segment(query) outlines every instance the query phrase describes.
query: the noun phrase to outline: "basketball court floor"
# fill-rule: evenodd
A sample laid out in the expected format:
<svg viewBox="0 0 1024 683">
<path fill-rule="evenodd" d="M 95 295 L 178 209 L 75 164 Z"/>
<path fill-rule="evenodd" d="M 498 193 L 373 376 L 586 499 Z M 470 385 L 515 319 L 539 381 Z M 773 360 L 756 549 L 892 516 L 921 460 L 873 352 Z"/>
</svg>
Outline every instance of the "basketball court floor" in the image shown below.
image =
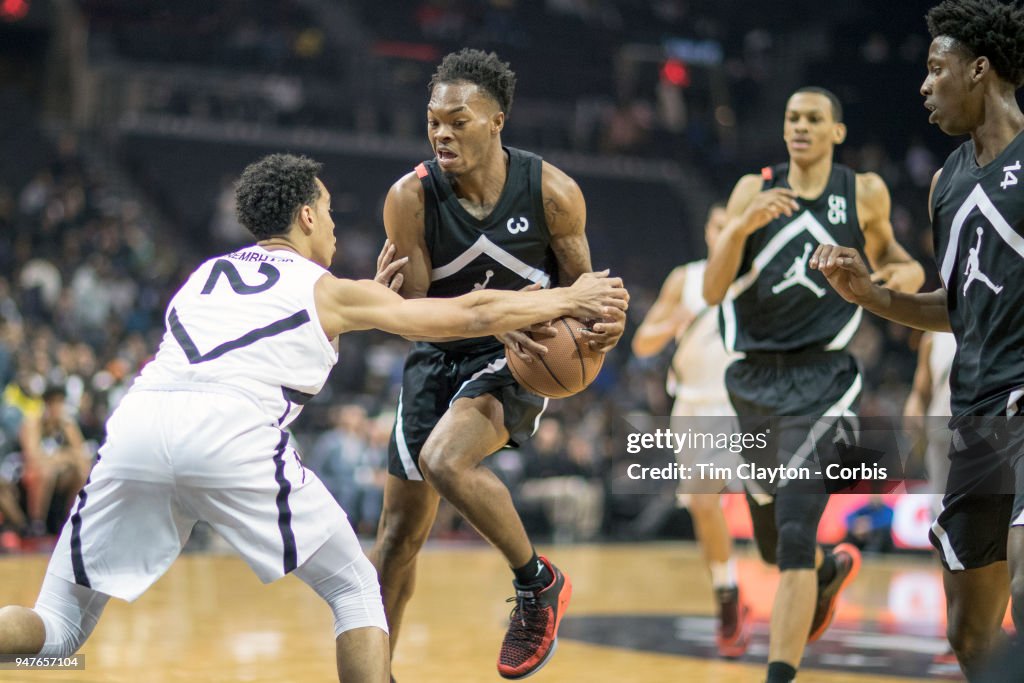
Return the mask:
<svg viewBox="0 0 1024 683">
<path fill-rule="evenodd" d="M 149 592 L 132 605 L 113 599 L 89 642 L 83 647 L 84 671 L 0 671 L 0 681 L 103 683 L 238 682 L 301 683 L 336 681 L 330 610 L 303 584 L 292 577 L 263 587 L 242 561 L 232 555 L 185 554 Z M 740 577 L 755 618 L 751 651 L 741 661 L 725 661 L 715 656 L 712 594 L 694 544 L 656 544 L 542 547 L 572 578 L 575 590 L 553 661 L 531 680 L 563 683 L 760 682 L 767 649 L 767 623 L 775 586 L 773 572 L 759 562 L 752 548 L 740 548 Z M 937 562 L 930 557 L 866 558 L 861 574 L 844 594 L 834 625 L 819 642 L 809 646 L 799 680 L 803 683 L 892 683 L 962 679 L 955 665 L 937 663 L 945 651 L 943 594 Z M 393 674 L 400 683 L 477 683 L 501 680 L 494 668 L 510 605 L 503 600 L 512 594 L 509 573 L 497 553 L 483 545 L 429 545 L 421 559 L 417 591 L 407 612 Z M 0 601 L 32 605 L 46 566 L 45 556 L 0 557 Z"/>
</svg>

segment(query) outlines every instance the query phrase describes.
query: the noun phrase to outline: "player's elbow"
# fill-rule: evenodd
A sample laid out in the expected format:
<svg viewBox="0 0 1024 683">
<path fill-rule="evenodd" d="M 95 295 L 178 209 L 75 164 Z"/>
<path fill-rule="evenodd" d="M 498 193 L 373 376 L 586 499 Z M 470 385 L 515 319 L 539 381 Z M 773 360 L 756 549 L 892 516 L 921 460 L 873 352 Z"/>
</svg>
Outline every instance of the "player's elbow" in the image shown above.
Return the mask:
<svg viewBox="0 0 1024 683">
<path fill-rule="evenodd" d="M 702 296 L 707 305 L 712 307 L 720 304 L 724 299 L 726 291 L 726 288 L 717 287 L 712 284 L 705 282 L 702 289 Z"/>
<path fill-rule="evenodd" d="M 631 343 L 631 349 L 634 356 L 638 358 L 645 358 L 653 355 L 658 351 L 643 332 L 639 330 L 634 336 Z"/>
</svg>

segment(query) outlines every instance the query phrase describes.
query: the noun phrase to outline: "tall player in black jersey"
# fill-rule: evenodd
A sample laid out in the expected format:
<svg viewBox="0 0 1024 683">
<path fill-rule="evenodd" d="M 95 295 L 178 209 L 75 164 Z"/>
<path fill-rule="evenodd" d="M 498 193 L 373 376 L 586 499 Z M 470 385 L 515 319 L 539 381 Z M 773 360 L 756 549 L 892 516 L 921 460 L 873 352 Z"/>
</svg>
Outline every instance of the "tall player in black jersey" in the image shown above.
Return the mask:
<svg viewBox="0 0 1024 683">
<path fill-rule="evenodd" d="M 791 95 L 785 112 L 784 135 L 790 162 L 741 178 L 727 203 L 728 223 L 711 250 L 704 278 L 704 296 L 710 305 L 721 303 L 721 328 L 727 349 L 746 353 L 726 370 L 726 386 L 742 425 L 773 415 L 770 452 L 744 454 L 770 466 L 792 466 L 829 457 L 835 435 L 856 409 L 862 381 L 855 361 L 844 349 L 860 323 L 861 311 L 832 292 L 821 274 L 807 269 L 812 250 L 820 244 L 842 244 L 865 256 L 876 269 L 876 277 L 903 291 L 916 291 L 923 281 L 923 270 L 894 239 L 890 218 L 890 197 L 884 182 L 874 173 L 858 174 L 833 162 L 834 147 L 845 140 L 841 106 L 834 94 L 819 88 L 804 88 Z M 771 617 L 768 682 L 792 681 L 806 644 L 820 637 L 832 619 L 839 592 L 859 570 L 859 556 L 853 546 L 843 545 L 826 554 L 816 544 L 817 526 L 829 496 L 821 482 L 788 482 L 771 491 L 754 489 L 748 496 L 757 544 L 763 559 L 780 567 L 781 578 Z M 817 417 L 821 430 L 808 432 Z"/>
<path fill-rule="evenodd" d="M 498 673 L 507 678 L 522 678 L 543 666 L 553 651 L 558 625 L 572 590 L 563 572 L 535 552 L 505 486 L 482 462 L 508 443 L 519 443 L 531 435 L 547 402 L 518 386 L 505 366 L 503 340 L 527 360 L 547 350 L 523 332 L 464 341 L 426 340 L 417 342 L 407 359 L 390 453 L 383 512 L 374 552 L 394 645 L 405 606 L 413 591 L 416 557 L 430 531 L 442 495 L 503 555 L 513 571 L 517 602 L 498 659 Z M 406 297 L 449 297 L 480 288 L 515 289 L 573 281 L 591 269 L 583 197 L 576 183 L 563 172 L 530 153 L 502 146 L 501 135 L 513 96 L 516 75 L 495 54 L 466 49 L 446 56 L 431 79 L 426 132 L 436 155 L 391 186 L 384 207 L 385 230 L 401 256 L 408 257 L 401 293 Z M 597 350 L 609 351 L 622 335 L 625 316 L 621 312 L 595 326 L 588 342 Z"/>
<path fill-rule="evenodd" d="M 1017 633 L 1024 633 L 1024 432 L 1018 423 L 1024 389 L 1024 199 L 1024 183 L 1019 183 L 1024 155 L 1024 117 L 1015 95 L 1024 82 L 1024 11 L 1017 5 L 985 0 L 946 0 L 928 12 L 927 21 L 932 38 L 927 61 L 928 73 L 921 87 L 930 121 L 952 136 L 971 136 L 951 154 L 932 180 L 930 206 L 936 257 L 944 287 L 925 294 L 899 293 L 871 282 L 860 255 L 848 249 L 821 246 L 811 261 L 844 298 L 884 317 L 918 329 L 953 332 L 958 344 L 951 377 L 953 441 L 950 448 L 951 474 L 940 515 L 932 527 L 931 539 L 942 557 L 947 600 L 947 634 L 965 673 L 973 679 L 989 650 L 1000 640 L 999 628 L 1010 595 Z M 976 479 L 995 460 L 1015 482 L 1015 496 L 998 495 L 987 481 L 974 489 L 962 485 L 958 472 Z"/>
</svg>

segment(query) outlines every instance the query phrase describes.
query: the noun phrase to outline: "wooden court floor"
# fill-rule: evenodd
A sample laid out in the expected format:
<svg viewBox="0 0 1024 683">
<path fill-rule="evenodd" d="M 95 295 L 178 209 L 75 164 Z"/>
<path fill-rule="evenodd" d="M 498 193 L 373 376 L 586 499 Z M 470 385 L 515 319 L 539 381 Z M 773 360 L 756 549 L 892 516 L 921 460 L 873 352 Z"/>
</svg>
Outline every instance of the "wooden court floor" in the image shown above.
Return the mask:
<svg viewBox="0 0 1024 683">
<path fill-rule="evenodd" d="M 166 576 L 133 605 L 112 600 L 90 641 L 83 648 L 86 670 L 59 672 L 0 672 L 0 681 L 100 683 L 231 682 L 302 683 L 335 681 L 331 615 L 327 607 L 300 582 L 292 577 L 263 587 L 242 561 L 231 555 L 183 555 Z M 713 657 L 710 588 L 695 547 L 689 544 L 574 546 L 543 549 L 571 576 L 575 589 L 554 660 L 533 679 L 538 683 L 761 682 L 774 577 L 746 548 L 741 550 L 740 575 L 755 613 L 755 640 L 747 661 L 729 662 Z M 807 651 L 814 660 L 800 671 L 799 683 L 899 683 L 960 677 L 937 674 L 926 664 L 944 648 L 941 581 L 934 561 L 925 558 L 868 559 L 858 580 L 847 590 L 833 629 Z M 494 662 L 507 620 L 510 576 L 497 553 L 485 547 L 431 546 L 422 555 L 417 591 L 409 608 L 393 670 L 399 683 L 478 683 L 499 680 Z M 43 556 L 0 556 L 0 603 L 33 604 L 46 565 Z M 868 667 L 906 676 L 864 674 Z"/>
</svg>

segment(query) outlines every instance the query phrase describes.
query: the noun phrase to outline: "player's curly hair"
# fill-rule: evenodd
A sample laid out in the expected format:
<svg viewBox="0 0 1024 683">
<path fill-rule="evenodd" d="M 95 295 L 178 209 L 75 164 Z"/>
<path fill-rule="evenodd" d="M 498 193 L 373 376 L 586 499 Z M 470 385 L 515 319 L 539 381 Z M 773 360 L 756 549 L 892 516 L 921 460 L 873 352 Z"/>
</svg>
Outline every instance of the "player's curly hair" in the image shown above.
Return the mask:
<svg viewBox="0 0 1024 683">
<path fill-rule="evenodd" d="M 1015 2 L 1005 3 L 994 0 L 945 0 L 927 12 L 926 19 L 931 37 L 947 36 L 952 38 L 970 53 L 971 57 L 983 56 L 988 58 L 993 68 L 1000 77 L 1018 88 L 1024 85 L 1024 10 Z"/>
<path fill-rule="evenodd" d="M 287 233 L 293 220 L 302 206 L 311 205 L 320 197 L 320 191 L 315 181 L 323 165 L 307 157 L 288 154 L 271 154 L 246 167 L 237 183 L 235 193 L 238 219 L 259 241 Z"/>
<path fill-rule="evenodd" d="M 503 61 L 493 52 L 487 53 L 476 49 L 465 48 L 445 56 L 430 80 L 428 90 L 432 91 L 439 84 L 466 81 L 474 84 L 491 96 L 498 104 L 502 112 L 508 115 L 512 103 L 516 82 L 516 77 L 509 64 Z"/>
</svg>

